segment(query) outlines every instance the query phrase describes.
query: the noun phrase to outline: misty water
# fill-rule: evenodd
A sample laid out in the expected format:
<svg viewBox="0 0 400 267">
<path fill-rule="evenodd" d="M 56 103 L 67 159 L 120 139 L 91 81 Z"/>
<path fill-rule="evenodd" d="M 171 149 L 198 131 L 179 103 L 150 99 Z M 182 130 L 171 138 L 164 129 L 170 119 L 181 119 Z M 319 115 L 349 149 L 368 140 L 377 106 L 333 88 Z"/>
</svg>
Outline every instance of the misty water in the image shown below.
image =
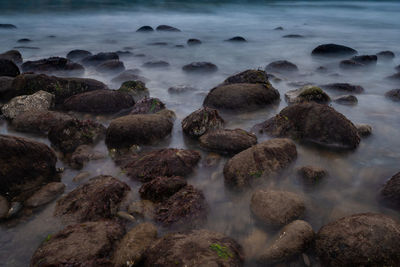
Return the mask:
<svg viewBox="0 0 400 267">
<path fill-rule="evenodd" d="M 187 148 L 201 150 L 197 143 L 183 136 L 180 120 L 201 106 L 207 92 L 233 74 L 248 69 L 264 69 L 269 62 L 285 59 L 297 64 L 300 72 L 293 76 L 281 76 L 282 82 L 270 82 L 281 93 L 281 102 L 275 106 L 253 112 L 244 112 L 235 115 L 222 113 L 227 128 L 241 128 L 249 131 L 253 125 L 271 117 L 287 106 L 283 93 L 296 88 L 290 82 L 304 82 L 318 84 L 346 82 L 363 86 L 366 92 L 357 95 L 358 105 L 346 106 L 332 102 L 331 106 L 355 123 L 369 123 L 373 129 L 373 135 L 362 140 L 356 151 L 337 152 L 312 148 L 297 142 L 298 159 L 277 178 L 267 180 L 261 186 L 284 189 L 306 195 L 307 203 L 306 220 L 317 230 L 326 223 L 342 216 L 367 211 L 378 212 L 399 218 L 399 214 L 380 205 L 376 198 L 382 184 L 399 170 L 400 142 L 398 135 L 400 127 L 400 105 L 384 97 L 385 92 L 400 87 L 384 77 L 395 73 L 394 67 L 400 64 L 400 2 L 362 1 L 359 2 L 301 1 L 277 1 L 249 3 L 223 1 L 216 3 L 176 2 L 172 4 L 165 3 L 116 1 L 114 5 L 100 5 L 95 1 L 83 1 L 64 6 L 37 1 L 36 5 L 2 0 L 0 12 L 0 23 L 11 23 L 17 26 L 17 30 L 0 30 L 0 53 L 20 46 L 17 39 L 28 38 L 33 41 L 23 45 L 39 49 L 20 48 L 24 61 L 65 55 L 72 49 L 84 49 L 94 53 L 130 50 L 134 55 L 120 57 L 127 69 L 140 69 L 140 75 L 146 77 L 151 96 L 161 99 L 177 116 L 171 137 L 156 146 L 141 148 L 145 150 L 161 147 Z M 216 169 L 206 168 L 201 161 L 194 173 L 187 177 L 189 183 L 202 190 L 211 208 L 205 228 L 221 232 L 237 240 L 249 255 L 266 246 L 277 232 L 267 231 L 267 242 L 259 242 L 259 231 L 266 231 L 256 222 L 249 209 L 251 190 L 237 194 L 225 187 L 222 169 L 228 157 L 224 157 Z M 54 202 L 41 210 L 16 222 L 0 225 L 0 266 L 27 266 L 34 251 L 45 238 L 63 227 L 53 215 Z M 319 59 L 311 57 L 311 50 L 322 43 L 337 43 L 352 47 L 362 54 L 375 54 L 383 50 L 392 50 L 397 58 L 388 62 L 378 62 L 376 67 L 357 72 L 340 70 L 336 59 Z M 90 171 L 93 177 L 98 174 L 112 174 L 131 185 L 134 199 L 139 199 L 138 190 L 140 184 L 126 177 L 111 159 L 90 162 L 82 171 Z M 305 187 L 296 174 L 296 168 L 304 165 L 316 165 L 326 169 L 330 175 L 314 188 Z M 182 72 L 182 66 L 195 61 L 208 61 L 218 65 L 218 71 L 212 74 L 192 75 Z M 165 32 L 137 33 L 137 29 L 144 25 L 154 26 L 166 24 L 179 28 L 183 32 Z M 67 185 L 66 192 L 73 190 L 78 184 L 71 180 L 78 172 L 58 161 L 58 167 L 66 167 L 61 181 Z M 101 75 L 89 68 L 83 76 L 100 80 L 113 89 L 119 89 L 119 84 L 110 83 L 113 76 Z M 48 139 L 12 131 L 4 121 L 0 126 L 0 133 L 33 138 L 50 145 Z M 184 94 L 169 94 L 168 87 L 186 84 L 197 89 Z M 161 59 L 170 63 L 169 67 L 155 69 L 142 67 L 144 62 Z M 248 43 L 231 43 L 223 41 L 234 36 L 244 36 Z M 186 42 L 190 37 L 202 40 L 202 45 L 187 46 Z M 90 116 L 107 126 L 112 117 Z M 107 153 L 106 145 L 102 141 L 95 148 Z M 288 34 L 300 34 L 305 38 L 281 38 Z M 329 70 L 325 73 L 315 72 L 319 66 L 326 66 Z M 267 140 L 269 136 L 258 136 L 258 143 Z M 156 42 L 167 42 L 165 46 L 148 45 Z M 340 94 L 334 91 L 326 91 L 332 97 Z M 279 26 L 284 27 L 283 31 L 273 30 Z M 203 160 L 208 153 L 202 150 Z M 185 45 L 181 49 L 175 45 Z"/>
</svg>

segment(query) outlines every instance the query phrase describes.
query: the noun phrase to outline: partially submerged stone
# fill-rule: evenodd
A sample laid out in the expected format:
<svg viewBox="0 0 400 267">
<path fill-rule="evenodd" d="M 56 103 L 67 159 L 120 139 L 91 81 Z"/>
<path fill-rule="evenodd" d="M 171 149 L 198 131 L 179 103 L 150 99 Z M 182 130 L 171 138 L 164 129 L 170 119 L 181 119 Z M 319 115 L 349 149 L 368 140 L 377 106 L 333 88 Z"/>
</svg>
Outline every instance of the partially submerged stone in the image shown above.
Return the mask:
<svg viewBox="0 0 400 267">
<path fill-rule="evenodd" d="M 24 202 L 24 205 L 31 208 L 36 208 L 44 205 L 54 200 L 60 195 L 64 192 L 65 186 L 66 185 L 60 182 L 52 182 L 43 186 Z"/>
<path fill-rule="evenodd" d="M 197 110 L 192 113 L 186 117 L 182 121 L 182 129 L 184 133 L 193 138 L 197 138 L 204 134 L 209 130 L 218 129 L 222 128 L 224 121 L 220 116 L 217 110 L 210 108 L 204 107 Z"/>
<path fill-rule="evenodd" d="M 322 104 L 325 104 L 331 101 L 330 97 L 319 87 L 309 85 L 295 90 L 291 90 L 286 93 L 285 94 L 285 98 L 288 103 L 291 104 L 307 102 L 314 102 Z"/>
<path fill-rule="evenodd" d="M 130 80 L 122 83 L 121 87 L 117 90 L 120 92 L 129 94 L 136 102 L 146 97 L 149 97 L 149 91 L 144 82 L 139 80 Z"/>
</svg>

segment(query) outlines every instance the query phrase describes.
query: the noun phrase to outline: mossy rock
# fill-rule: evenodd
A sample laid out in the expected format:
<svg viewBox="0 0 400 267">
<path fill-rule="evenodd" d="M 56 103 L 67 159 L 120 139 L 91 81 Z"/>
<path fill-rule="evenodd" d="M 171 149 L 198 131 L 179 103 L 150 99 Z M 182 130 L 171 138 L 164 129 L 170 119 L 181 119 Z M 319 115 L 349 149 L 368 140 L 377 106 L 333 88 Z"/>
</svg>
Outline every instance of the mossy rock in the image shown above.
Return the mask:
<svg viewBox="0 0 400 267">
<path fill-rule="evenodd" d="M 138 101 L 147 96 L 147 98 L 150 94 L 148 89 L 142 81 L 137 81 L 127 81 L 122 84 L 118 91 L 130 94 L 134 99 L 136 101 Z"/>
<path fill-rule="evenodd" d="M 319 87 L 310 85 L 307 85 L 299 89 L 288 91 L 285 95 L 286 100 L 290 104 L 308 102 L 314 102 L 322 104 L 325 104 L 331 101 L 330 97 Z"/>
</svg>

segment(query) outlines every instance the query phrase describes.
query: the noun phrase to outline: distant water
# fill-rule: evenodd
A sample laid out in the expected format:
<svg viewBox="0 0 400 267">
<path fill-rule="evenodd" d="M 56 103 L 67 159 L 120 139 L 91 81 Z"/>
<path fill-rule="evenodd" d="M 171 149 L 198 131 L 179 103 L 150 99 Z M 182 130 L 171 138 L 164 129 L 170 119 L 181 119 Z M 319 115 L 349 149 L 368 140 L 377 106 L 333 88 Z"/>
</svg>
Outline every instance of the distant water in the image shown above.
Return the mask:
<svg viewBox="0 0 400 267">
<path fill-rule="evenodd" d="M 127 68 L 140 68 L 141 74 L 149 79 L 148 86 L 153 97 L 158 97 L 177 113 L 177 120 L 168 146 L 198 149 L 197 145 L 185 139 L 181 132 L 180 123 L 183 118 L 202 105 L 205 94 L 231 74 L 251 68 L 263 68 L 271 61 L 285 59 L 294 62 L 300 69 L 300 75 L 272 84 L 280 91 L 282 100 L 279 106 L 257 112 L 242 114 L 226 118 L 228 128 L 238 127 L 248 130 L 256 123 L 266 120 L 286 106 L 283 95 L 286 91 L 296 88 L 290 86 L 289 82 L 311 82 L 317 84 L 336 82 L 347 82 L 363 86 L 366 92 L 358 96 L 358 105 L 350 107 L 332 103 L 333 107 L 356 123 L 370 123 L 373 128 L 373 136 L 363 140 L 356 152 L 341 154 L 319 151 L 297 144 L 299 156 L 293 169 L 304 164 L 318 165 L 327 169 L 331 176 L 320 186 L 311 192 L 304 189 L 296 179 L 294 171 L 288 170 L 279 180 L 266 183 L 271 187 L 282 188 L 306 194 L 311 200 L 306 219 L 317 230 L 330 219 L 334 210 L 345 210 L 353 212 L 375 211 L 399 217 L 396 213 L 378 205 L 375 193 L 384 182 L 399 170 L 400 142 L 398 135 L 400 127 L 400 105 L 385 99 L 384 93 L 399 86 L 388 82 L 383 78 L 394 73 L 394 66 L 400 65 L 400 1 L 126 1 L 89 1 L 44 1 L 0 0 L 0 23 L 11 23 L 17 26 L 16 30 L 0 30 L 0 53 L 19 45 L 16 40 L 27 37 L 33 41 L 24 45 L 40 49 L 20 49 L 25 61 L 54 56 L 65 56 L 71 49 L 85 49 L 95 53 L 130 49 L 133 54 L 144 54 L 144 57 L 121 57 Z M 203 190 L 212 208 L 207 227 L 233 237 L 243 244 L 254 228 L 254 221 L 249 211 L 249 194 L 234 196 L 224 187 L 222 172 L 224 160 L 218 170 L 212 174 L 202 167 L 187 181 Z M 0 266 L 27 266 L 32 253 L 47 235 L 61 228 L 52 217 L 54 205 L 50 205 L 29 220 L 11 228 L 0 227 Z M 339 70 L 338 61 L 331 59 L 315 59 L 310 56 L 311 50 L 319 44 L 332 42 L 350 46 L 358 50 L 360 54 L 374 54 L 383 50 L 392 50 L 397 56 L 393 62 L 380 63 L 373 69 L 356 73 Z M 215 74 L 199 75 L 187 75 L 181 70 L 182 66 L 194 61 L 211 61 L 220 68 Z M 111 161 L 91 163 L 84 169 L 97 173 L 109 173 L 129 182 L 135 192 L 138 185 L 124 177 Z M 155 27 L 160 24 L 168 24 L 181 29 L 181 33 L 136 33 L 136 29 L 146 24 Z M 189 85 L 198 89 L 194 93 L 179 96 L 169 94 L 167 88 L 177 85 Z M 147 69 L 142 67 L 143 63 L 151 60 L 164 60 L 170 62 L 170 67 L 163 69 Z M 119 85 L 110 84 L 111 76 L 100 75 L 89 69 L 84 76 L 101 80 L 114 89 Z M 62 179 L 71 191 L 76 186 L 71 180 L 77 171 L 67 170 Z M 198 38 L 204 43 L 194 47 L 177 48 L 176 45 L 185 45 L 188 38 Z M 245 37 L 249 42 L 241 44 L 228 43 L 223 41 L 237 35 Z M 325 74 L 316 73 L 315 69 L 323 64 L 330 70 Z M 0 126 L 0 132 L 18 135 L 4 124 Z M 305 37 L 298 39 L 281 38 L 288 34 L 299 34 Z M 167 42 L 167 46 L 149 46 L 155 42 Z M 109 122 L 108 118 L 99 118 L 106 126 Z M 98 149 L 106 151 L 104 144 L 99 144 Z M 281 25 L 284 31 L 272 30 Z M 41 142 L 49 143 L 47 139 L 39 138 Z"/>
</svg>

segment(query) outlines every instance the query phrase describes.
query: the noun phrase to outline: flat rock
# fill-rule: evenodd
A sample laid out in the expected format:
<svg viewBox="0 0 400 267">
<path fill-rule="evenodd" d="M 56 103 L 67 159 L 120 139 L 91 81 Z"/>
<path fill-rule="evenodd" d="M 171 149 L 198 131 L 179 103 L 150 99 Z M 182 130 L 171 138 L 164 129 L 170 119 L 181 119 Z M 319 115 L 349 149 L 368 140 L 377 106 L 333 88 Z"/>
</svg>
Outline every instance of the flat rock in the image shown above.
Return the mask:
<svg viewBox="0 0 400 267">
<path fill-rule="evenodd" d="M 114 75 L 124 71 L 125 69 L 124 63 L 122 61 L 116 60 L 107 60 L 96 66 L 96 71 L 100 73 L 107 74 L 112 74 Z"/>
<path fill-rule="evenodd" d="M 92 160 L 98 160 L 106 158 L 106 155 L 98 151 L 94 150 L 92 146 L 88 145 L 79 145 L 74 151 L 71 155 L 70 159 L 68 163 L 72 168 L 79 169 L 83 168 L 85 164 Z"/>
<path fill-rule="evenodd" d="M 84 64 L 86 66 L 97 66 L 109 60 L 119 60 L 119 57 L 117 53 L 113 52 L 104 52 L 88 56 L 82 59 L 82 64 Z"/>
<path fill-rule="evenodd" d="M 335 102 L 339 104 L 346 105 L 356 105 L 358 102 L 358 100 L 356 96 L 352 95 L 341 95 L 339 96 L 334 98 L 334 102 Z"/>
</svg>

